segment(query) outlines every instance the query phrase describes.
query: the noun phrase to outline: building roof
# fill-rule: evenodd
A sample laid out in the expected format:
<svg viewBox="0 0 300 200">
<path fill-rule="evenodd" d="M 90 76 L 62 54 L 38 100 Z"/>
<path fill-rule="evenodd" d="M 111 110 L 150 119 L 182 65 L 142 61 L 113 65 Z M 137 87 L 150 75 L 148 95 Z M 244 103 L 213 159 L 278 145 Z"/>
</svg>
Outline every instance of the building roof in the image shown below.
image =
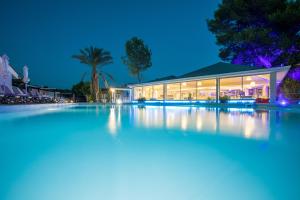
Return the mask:
<svg viewBox="0 0 300 200">
<path fill-rule="evenodd" d="M 179 78 L 173 75 L 169 76 L 158 78 L 147 82 L 151 82 L 162 81 L 169 80 Z"/>
<path fill-rule="evenodd" d="M 222 74 L 231 73 L 236 72 L 249 71 L 253 70 L 264 69 L 264 67 L 250 66 L 241 65 L 229 64 L 231 63 L 218 62 L 218 63 L 190 72 L 182 75 L 177 78 L 187 78 L 191 77 L 204 76 Z"/>
<path fill-rule="evenodd" d="M 254 66 L 239 65 L 221 62 L 218 62 L 218 63 L 204 67 L 194 71 L 178 76 L 169 76 L 153 80 L 135 84 L 129 84 L 130 86 L 148 84 L 158 82 L 162 82 L 174 80 L 198 78 L 203 77 L 207 77 L 222 76 L 230 74 L 243 74 L 243 72 L 252 73 L 259 72 L 257 71 L 264 72 L 269 72 L 274 71 L 283 70 L 287 68 L 289 69 L 290 66 L 280 67 L 275 67 L 269 68 Z"/>
</svg>

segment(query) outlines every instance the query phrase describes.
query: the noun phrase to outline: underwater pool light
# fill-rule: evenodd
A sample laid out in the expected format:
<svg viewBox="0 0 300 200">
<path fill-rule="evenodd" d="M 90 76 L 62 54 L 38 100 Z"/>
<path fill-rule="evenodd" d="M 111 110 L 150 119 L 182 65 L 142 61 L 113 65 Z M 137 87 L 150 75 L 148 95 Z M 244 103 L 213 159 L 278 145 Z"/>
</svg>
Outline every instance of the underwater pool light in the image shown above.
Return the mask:
<svg viewBox="0 0 300 200">
<path fill-rule="evenodd" d="M 122 104 L 122 100 L 121 99 L 117 99 L 116 102 L 118 104 Z"/>
<path fill-rule="evenodd" d="M 279 103 L 281 104 L 279 105 L 285 106 L 287 103 L 287 101 L 283 100 L 282 99 Z"/>
</svg>

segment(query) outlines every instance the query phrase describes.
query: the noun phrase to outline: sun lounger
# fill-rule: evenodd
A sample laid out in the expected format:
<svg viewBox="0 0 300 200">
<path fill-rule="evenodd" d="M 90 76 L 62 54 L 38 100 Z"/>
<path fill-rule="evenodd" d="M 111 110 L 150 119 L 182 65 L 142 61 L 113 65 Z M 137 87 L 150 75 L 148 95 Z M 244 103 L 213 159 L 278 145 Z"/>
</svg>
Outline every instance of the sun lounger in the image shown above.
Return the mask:
<svg viewBox="0 0 300 200">
<path fill-rule="evenodd" d="M 34 89 L 29 90 L 27 94 L 26 91 L 22 90 L 19 88 L 15 86 L 12 87 L 12 90 L 11 90 L 6 86 L 1 85 L 0 88 L 0 104 L 29 104 L 36 103 L 34 104 L 45 103 L 54 103 L 55 101 L 54 99 L 49 96 L 45 94 L 42 95 L 38 90 Z"/>
<path fill-rule="evenodd" d="M 16 103 L 16 99 L 15 95 L 7 86 L 3 85 L 0 86 L 1 90 L 1 103 L 9 104 L 13 104 Z"/>
</svg>

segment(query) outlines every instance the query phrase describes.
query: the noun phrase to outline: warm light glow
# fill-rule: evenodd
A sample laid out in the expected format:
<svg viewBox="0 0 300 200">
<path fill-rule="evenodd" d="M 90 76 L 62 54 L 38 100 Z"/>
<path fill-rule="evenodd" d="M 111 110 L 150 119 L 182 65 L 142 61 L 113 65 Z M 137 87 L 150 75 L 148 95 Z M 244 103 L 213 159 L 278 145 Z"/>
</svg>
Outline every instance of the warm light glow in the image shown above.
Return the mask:
<svg viewBox="0 0 300 200">
<path fill-rule="evenodd" d="M 252 80 L 251 77 L 247 77 L 246 79 L 247 81 L 251 81 Z"/>
<path fill-rule="evenodd" d="M 115 90 L 114 88 L 110 88 L 110 90 L 112 93 L 116 91 Z"/>
<path fill-rule="evenodd" d="M 250 84 L 251 87 L 255 87 L 255 85 L 256 85 L 254 81 L 253 80 Z"/>
<path fill-rule="evenodd" d="M 110 135 L 115 137 L 116 136 L 117 136 L 118 131 L 121 126 L 121 108 L 120 106 L 116 106 L 111 108 L 110 109 L 110 110 L 107 123 L 108 130 Z"/>
<path fill-rule="evenodd" d="M 181 119 L 181 128 L 182 130 L 186 130 L 188 126 L 188 120 L 186 115 L 183 115 Z"/>
<path fill-rule="evenodd" d="M 164 91 L 163 87 L 165 86 L 161 85 L 154 85 L 153 88 L 153 99 L 158 100 L 163 100 L 164 96 Z"/>
<path fill-rule="evenodd" d="M 116 112 L 114 108 L 111 108 L 110 110 L 108 124 L 108 128 L 111 135 L 115 135 L 117 131 L 117 126 L 116 115 L 115 111 Z"/>
<path fill-rule="evenodd" d="M 200 80 L 197 84 L 198 86 L 202 86 L 202 82 Z"/>
<path fill-rule="evenodd" d="M 182 86 L 186 86 L 186 82 L 184 82 L 183 81 Z"/>
<path fill-rule="evenodd" d="M 201 116 L 200 115 L 197 119 L 196 126 L 197 130 L 200 131 L 202 130 L 202 125 L 203 125 Z"/>
<path fill-rule="evenodd" d="M 245 138 L 250 138 L 252 137 L 253 133 L 255 130 L 255 121 L 253 117 L 245 117 L 245 120 L 244 133 Z"/>
</svg>

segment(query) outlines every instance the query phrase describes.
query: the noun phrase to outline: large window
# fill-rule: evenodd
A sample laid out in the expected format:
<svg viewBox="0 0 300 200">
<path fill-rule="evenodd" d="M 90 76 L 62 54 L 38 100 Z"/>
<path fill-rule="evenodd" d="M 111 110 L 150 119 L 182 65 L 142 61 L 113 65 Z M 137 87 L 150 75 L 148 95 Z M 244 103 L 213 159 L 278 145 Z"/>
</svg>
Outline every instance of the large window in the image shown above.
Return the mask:
<svg viewBox="0 0 300 200">
<path fill-rule="evenodd" d="M 196 98 L 196 86 L 197 82 L 195 81 L 191 81 L 189 82 L 182 82 L 181 85 L 181 100 L 195 100 Z"/>
<path fill-rule="evenodd" d="M 253 98 L 253 99 L 258 98 L 268 98 L 269 96 L 269 89 L 270 75 L 268 74 L 265 74 L 261 75 L 257 75 L 238 77 L 226 78 L 220 79 L 220 95 L 221 97 L 226 95 L 230 97 L 230 99 Z"/>
<path fill-rule="evenodd" d="M 147 100 L 148 100 L 152 99 L 153 93 L 153 86 L 147 86 L 143 87 L 143 97 Z"/>
<path fill-rule="evenodd" d="M 243 78 L 243 93 L 244 97 L 253 98 L 269 98 L 269 88 L 270 76 L 269 74 L 265 74 L 263 75 L 245 76 Z"/>
<path fill-rule="evenodd" d="M 134 99 L 136 100 L 143 97 L 142 87 L 135 87 L 134 90 Z"/>
<path fill-rule="evenodd" d="M 166 95 L 166 100 L 203 100 L 216 99 L 216 79 L 210 79 L 206 80 L 202 80 L 182 82 L 172 83 L 164 85 L 162 84 L 156 85 L 152 85 L 141 87 L 134 87 L 134 99 L 138 99 L 143 97 L 147 100 L 164 100 L 164 95 Z M 269 98 L 270 74 L 262 74 L 260 75 L 243 76 L 235 77 L 221 78 L 219 92 L 220 97 L 227 96 L 231 99 L 264 98 Z M 163 90 L 166 88 L 166 91 Z M 284 76 L 280 74 L 282 77 Z"/>
<path fill-rule="evenodd" d="M 169 100 L 180 100 L 180 83 L 175 83 L 173 84 L 167 84 L 167 95 L 166 99 Z"/>
<path fill-rule="evenodd" d="M 203 80 L 197 81 L 197 99 L 200 100 L 216 99 L 216 79 L 212 79 L 210 80 Z"/>
<path fill-rule="evenodd" d="M 164 98 L 163 85 L 154 85 L 153 88 L 153 99 L 158 100 L 163 100 Z"/>
<path fill-rule="evenodd" d="M 235 77 L 231 78 L 226 78 L 220 79 L 220 97 L 227 96 L 231 97 L 229 98 L 232 99 L 239 99 L 243 96 L 244 96 L 243 88 L 243 84 L 242 82 L 243 78 L 241 77 Z"/>
</svg>

